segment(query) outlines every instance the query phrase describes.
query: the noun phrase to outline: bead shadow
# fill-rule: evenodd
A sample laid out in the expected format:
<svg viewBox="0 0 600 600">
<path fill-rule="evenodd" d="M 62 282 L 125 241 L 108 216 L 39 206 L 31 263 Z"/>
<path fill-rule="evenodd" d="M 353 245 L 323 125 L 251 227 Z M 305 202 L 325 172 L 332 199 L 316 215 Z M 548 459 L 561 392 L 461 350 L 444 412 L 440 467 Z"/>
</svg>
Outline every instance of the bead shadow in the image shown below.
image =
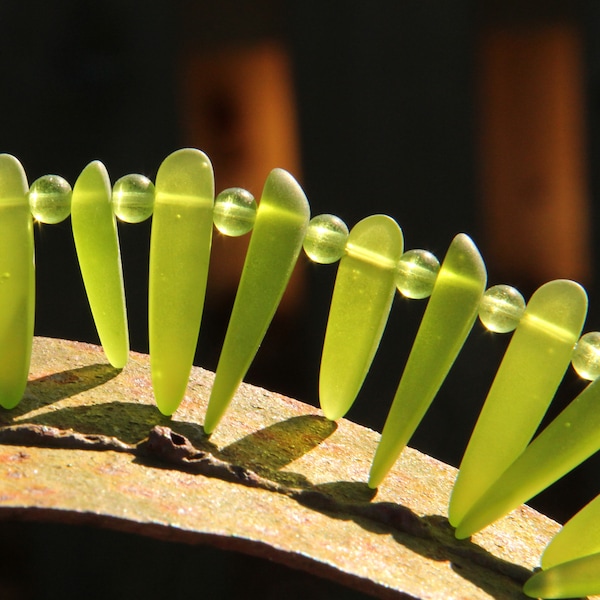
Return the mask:
<svg viewBox="0 0 600 600">
<path fill-rule="evenodd" d="M 337 428 L 337 423 L 316 415 L 304 415 L 287 419 L 264 428 L 249 435 L 220 450 L 216 454 L 220 459 L 252 469 L 261 475 L 277 482 L 304 487 L 311 484 L 302 476 L 293 473 L 279 472 L 285 467 L 309 452 L 330 436 Z"/>
<path fill-rule="evenodd" d="M 105 363 L 99 363 L 50 374 L 28 382 L 24 397 L 16 408 L 9 410 L 0 409 L 0 424 L 10 424 L 20 417 L 43 406 L 49 405 L 101 385 L 117 376 L 121 371 Z M 27 392 L 33 387 L 38 389 L 40 393 L 32 394 Z"/>
</svg>

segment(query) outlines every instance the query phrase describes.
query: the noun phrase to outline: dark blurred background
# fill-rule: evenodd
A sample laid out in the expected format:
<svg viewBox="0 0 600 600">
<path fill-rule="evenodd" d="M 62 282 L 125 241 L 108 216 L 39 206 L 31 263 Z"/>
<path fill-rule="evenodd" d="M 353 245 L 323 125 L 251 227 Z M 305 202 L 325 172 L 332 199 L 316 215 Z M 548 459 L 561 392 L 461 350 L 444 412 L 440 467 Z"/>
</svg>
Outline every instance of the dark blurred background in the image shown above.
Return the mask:
<svg viewBox="0 0 600 600">
<path fill-rule="evenodd" d="M 90 160 L 103 160 L 113 180 L 135 171 L 153 178 L 163 157 L 184 145 L 204 149 L 214 162 L 217 191 L 237 184 L 259 196 L 269 169 L 282 166 L 296 175 L 307 193 L 313 213 L 334 212 L 351 226 L 370 213 L 387 213 L 404 228 L 406 248 L 427 248 L 441 259 L 455 233 L 471 234 L 487 262 L 490 282 L 515 285 L 527 296 L 548 279 L 571 278 L 583 283 L 591 296 L 586 330 L 598 329 L 598 278 L 594 276 L 599 248 L 596 221 L 600 191 L 597 165 L 600 157 L 600 5 L 591 0 L 515 2 L 419 0 L 333 3 L 262 0 L 249 3 L 226 1 L 55 0 L 39 3 L 5 0 L 0 6 L 0 151 L 13 154 L 24 164 L 30 182 L 47 173 L 59 173 L 72 183 Z M 317 403 L 318 365 L 336 267 L 314 265 L 302 257 L 287 295 L 247 379 L 311 403 Z M 477 323 L 462 354 L 411 444 L 456 466 L 509 338 L 488 334 Z M 88 341 L 97 341 L 74 253 L 69 223 L 36 228 L 37 300 L 36 333 Z M 425 304 L 397 297 L 379 353 L 350 418 L 376 429 L 381 429 Z M 196 364 L 215 368 L 247 241 L 215 237 L 210 280 Z M 120 225 L 132 348 L 147 351 L 147 260 L 150 225 Z M 596 475 L 599 461 L 593 460 L 531 503 L 563 521 L 600 491 Z M 583 383 L 568 375 L 550 411 L 551 416 L 573 398 Z"/>
</svg>

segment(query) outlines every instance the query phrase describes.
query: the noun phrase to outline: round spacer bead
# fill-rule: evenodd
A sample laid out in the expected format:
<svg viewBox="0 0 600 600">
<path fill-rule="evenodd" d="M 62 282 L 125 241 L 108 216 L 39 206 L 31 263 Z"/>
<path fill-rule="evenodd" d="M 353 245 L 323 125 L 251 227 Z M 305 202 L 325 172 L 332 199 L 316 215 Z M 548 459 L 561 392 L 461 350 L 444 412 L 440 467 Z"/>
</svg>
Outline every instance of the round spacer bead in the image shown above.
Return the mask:
<svg viewBox="0 0 600 600">
<path fill-rule="evenodd" d="M 583 335 L 577 343 L 574 348 L 572 356 L 572 366 L 579 376 L 588 380 L 595 380 L 600 374 L 600 332 L 590 332 Z"/>
<path fill-rule="evenodd" d="M 479 317 L 482 324 L 489 330 L 496 333 L 507 333 L 513 331 L 518 325 L 524 313 L 526 307 L 526 303 L 521 293 L 514 287 L 502 284 L 498 284 L 485 291 L 482 298 L 479 309 Z"/>
<path fill-rule="evenodd" d="M 215 201 L 213 217 L 214 224 L 219 231 L 225 235 L 232 237 L 237 237 L 245 234 L 253 228 L 256 219 L 257 205 L 254 196 L 248 191 L 241 188 L 236 187 L 226 189 L 219 193 Z"/>
<path fill-rule="evenodd" d="M 339 217 L 329 214 L 322 214 L 316 216 L 310 220 L 303 243 L 303 247 L 306 254 L 312 261 L 322 264 L 331 264 L 341 259 L 344 254 L 346 244 L 349 234 L 349 230 L 346 224 Z"/>
<path fill-rule="evenodd" d="M 28 197 L 31 212 L 36 221 L 48 224 L 56 224 L 62 222 L 70 215 L 71 207 L 72 190 L 70 185 L 63 177 L 56 175 L 44 175 L 33 182 L 30 188 Z"/>
<path fill-rule="evenodd" d="M 435 282 L 440 269 L 440 265 L 439 261 L 431 252 L 420 249 L 414 249 L 406 252 L 402 255 L 398 263 L 397 270 L 396 285 L 401 294 L 408 298 L 415 299 L 421 299 L 429 297 L 432 293 Z"/>
<path fill-rule="evenodd" d="M 119 220 L 129 223 L 139 223 L 149 218 L 153 214 L 155 195 L 155 187 L 151 180 L 143 175 L 137 174 L 130 174 L 122 177 L 116 181 L 113 187 L 112 198 L 113 212 Z"/>
</svg>

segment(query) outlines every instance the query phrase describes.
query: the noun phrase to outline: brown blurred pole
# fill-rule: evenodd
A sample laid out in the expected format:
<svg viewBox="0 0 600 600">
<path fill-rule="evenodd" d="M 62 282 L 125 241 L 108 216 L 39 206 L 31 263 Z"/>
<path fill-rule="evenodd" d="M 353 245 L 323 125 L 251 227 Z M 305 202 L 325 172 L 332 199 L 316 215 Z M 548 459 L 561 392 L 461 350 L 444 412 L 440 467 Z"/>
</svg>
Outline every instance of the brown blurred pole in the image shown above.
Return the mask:
<svg viewBox="0 0 600 600">
<path fill-rule="evenodd" d="M 299 145 L 290 61 L 285 46 L 279 40 L 266 39 L 247 43 L 232 44 L 211 49 L 191 47 L 183 56 L 181 68 L 182 82 L 181 104 L 182 126 L 186 144 L 201 149 L 207 153 L 214 165 L 217 193 L 228 187 L 242 187 L 252 192 L 258 201 L 267 175 L 275 167 L 285 168 L 298 179 L 300 175 Z M 213 240 L 208 302 L 212 297 L 219 304 L 221 295 L 232 296 L 236 290 L 249 239 L 248 235 L 238 238 L 225 238 L 216 231 Z M 301 260 L 282 300 L 278 314 L 293 314 L 303 303 L 304 279 Z"/>
<path fill-rule="evenodd" d="M 525 13 L 520 3 L 508 2 L 488 5 L 479 33 L 479 98 L 481 179 L 483 202 L 484 248 L 492 273 L 527 286 L 535 287 L 551 279 L 570 278 L 588 284 L 591 272 L 588 196 L 586 172 L 585 107 L 581 32 L 571 4 L 567 2 L 532 2 Z"/>
</svg>

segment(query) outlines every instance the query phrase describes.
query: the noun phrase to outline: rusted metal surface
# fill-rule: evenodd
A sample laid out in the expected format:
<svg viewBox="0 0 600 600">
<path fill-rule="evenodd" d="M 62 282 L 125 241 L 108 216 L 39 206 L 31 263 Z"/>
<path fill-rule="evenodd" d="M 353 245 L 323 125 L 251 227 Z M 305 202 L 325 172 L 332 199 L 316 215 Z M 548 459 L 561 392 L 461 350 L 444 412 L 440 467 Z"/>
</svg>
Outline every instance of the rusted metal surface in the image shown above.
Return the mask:
<svg viewBox="0 0 600 600">
<path fill-rule="evenodd" d="M 203 434 L 202 423 L 213 374 L 194 367 L 185 401 L 171 419 L 160 415 L 153 402 L 147 356 L 134 354 L 122 373 L 108 367 L 98 346 L 38 337 L 35 341 L 30 383 L 24 399 L 14 411 L 0 411 L 0 518 L 85 523 L 166 539 L 209 544 L 265 557 L 326 577 L 383 598 L 451 599 L 523 598 L 520 589 L 558 525 L 525 506 L 468 541 L 456 541 L 444 516 L 456 470 L 409 448 L 375 496 L 365 483 L 379 434 L 348 421 L 328 422 L 316 408 L 256 387 L 243 384 L 220 427 L 209 439 Z"/>
</svg>

